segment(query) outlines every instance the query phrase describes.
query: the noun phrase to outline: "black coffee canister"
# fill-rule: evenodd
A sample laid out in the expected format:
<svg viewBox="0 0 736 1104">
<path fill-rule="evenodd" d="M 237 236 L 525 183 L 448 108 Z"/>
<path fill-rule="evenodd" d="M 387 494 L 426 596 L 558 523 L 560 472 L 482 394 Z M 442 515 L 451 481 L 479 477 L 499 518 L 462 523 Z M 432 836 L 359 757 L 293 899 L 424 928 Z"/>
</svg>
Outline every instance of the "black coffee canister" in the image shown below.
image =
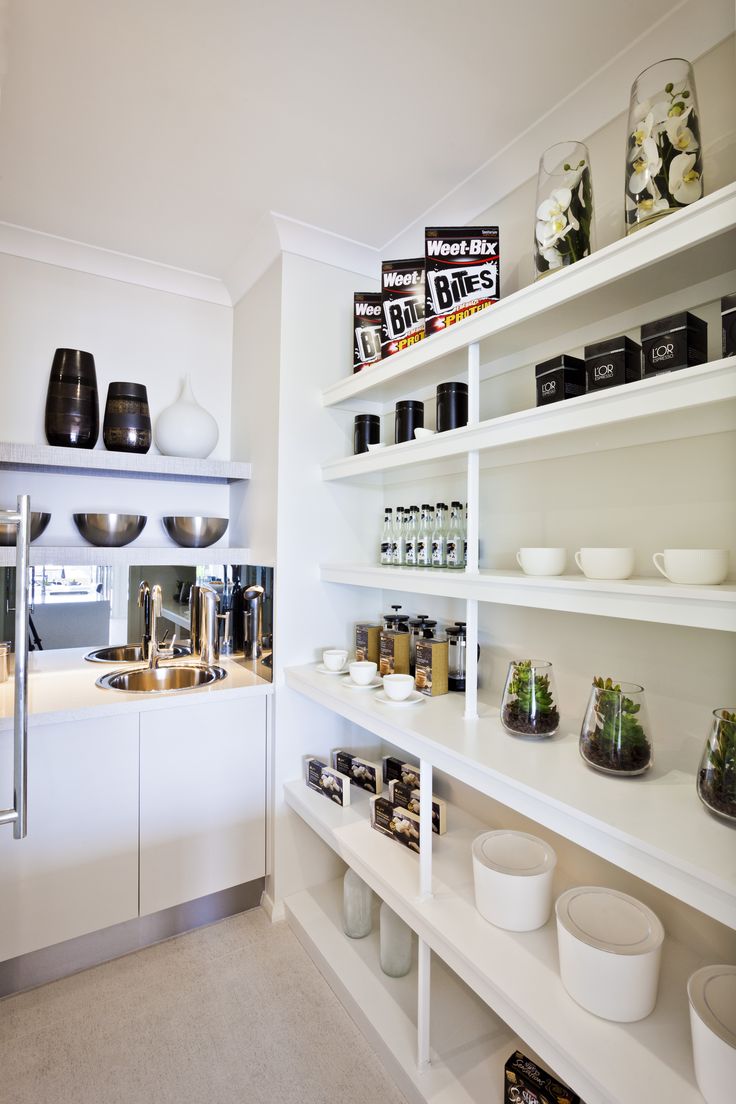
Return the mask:
<svg viewBox="0 0 736 1104">
<path fill-rule="evenodd" d="M 397 401 L 395 413 L 395 444 L 414 440 L 414 428 L 424 428 L 424 403 L 416 400 Z"/>
<path fill-rule="evenodd" d="M 52 445 L 92 449 L 96 445 L 99 433 L 99 408 L 94 356 L 88 352 L 70 349 L 56 349 L 52 365 L 45 409 L 45 430 L 48 442 Z"/>
<path fill-rule="evenodd" d="M 442 432 L 467 425 L 468 419 L 468 384 L 459 382 L 449 382 L 438 385 L 436 395 L 436 424 L 437 432 Z"/>
<path fill-rule="evenodd" d="M 103 426 L 103 440 L 107 450 L 137 453 L 146 453 L 150 449 L 152 437 L 150 415 L 146 387 L 140 384 L 127 382 L 114 382 L 109 384 Z"/>
<path fill-rule="evenodd" d="M 355 415 L 354 426 L 354 454 L 367 453 L 369 444 L 378 444 L 380 440 L 380 416 L 371 414 Z"/>
</svg>

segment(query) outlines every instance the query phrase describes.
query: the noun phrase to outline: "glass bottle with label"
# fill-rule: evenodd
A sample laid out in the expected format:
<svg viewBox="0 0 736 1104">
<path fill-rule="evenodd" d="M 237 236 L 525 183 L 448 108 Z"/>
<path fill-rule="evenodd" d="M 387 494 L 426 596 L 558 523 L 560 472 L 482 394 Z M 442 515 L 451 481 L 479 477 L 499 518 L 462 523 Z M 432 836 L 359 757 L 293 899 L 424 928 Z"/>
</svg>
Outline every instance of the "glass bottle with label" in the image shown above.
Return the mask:
<svg viewBox="0 0 736 1104">
<path fill-rule="evenodd" d="M 393 563 L 393 509 L 387 506 L 384 511 L 384 521 L 380 545 L 380 565 L 389 566 Z"/>
<path fill-rule="evenodd" d="M 393 552 L 393 566 L 403 566 L 405 563 L 406 547 L 406 537 L 404 517 L 404 508 L 400 506 L 396 510 L 396 517 L 394 527 Z"/>
<path fill-rule="evenodd" d="M 447 567 L 453 569 L 464 569 L 464 539 L 463 526 L 461 518 L 462 504 L 454 500 L 451 505 L 451 514 L 447 531 L 446 550 L 446 559 Z"/>
<path fill-rule="evenodd" d="M 447 537 L 446 533 L 445 514 L 447 507 L 445 503 L 437 503 L 435 510 L 434 527 L 432 535 L 432 568 L 445 568 L 447 565 L 446 550 L 446 543 Z"/>
<path fill-rule="evenodd" d="M 431 547 L 432 535 L 431 506 L 428 504 L 422 504 L 421 513 L 417 538 L 416 561 L 416 566 L 422 568 L 431 566 Z"/>
<path fill-rule="evenodd" d="M 467 539 L 468 527 L 468 506 L 466 502 L 465 506 L 464 517 L 463 548 L 463 558 L 464 566 L 467 567 L 468 559 L 468 543 Z"/>
<path fill-rule="evenodd" d="M 418 538 L 418 532 L 420 523 L 419 514 L 419 508 L 416 506 L 411 506 L 408 512 L 408 516 L 406 522 L 406 552 L 405 561 L 407 566 L 416 566 L 416 561 Z"/>
</svg>

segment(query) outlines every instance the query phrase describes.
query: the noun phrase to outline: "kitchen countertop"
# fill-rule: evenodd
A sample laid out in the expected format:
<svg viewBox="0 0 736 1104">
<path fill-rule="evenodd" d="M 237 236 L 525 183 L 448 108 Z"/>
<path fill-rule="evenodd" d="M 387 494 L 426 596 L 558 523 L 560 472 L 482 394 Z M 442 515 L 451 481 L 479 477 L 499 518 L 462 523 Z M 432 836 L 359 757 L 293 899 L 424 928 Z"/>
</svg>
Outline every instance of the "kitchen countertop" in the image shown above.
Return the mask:
<svg viewBox="0 0 736 1104">
<path fill-rule="evenodd" d="M 272 694 L 272 686 L 253 671 L 254 664 L 244 665 L 242 661 L 224 657 L 218 663 L 227 673 L 227 678 L 205 687 L 184 691 L 155 694 L 132 694 L 100 688 L 95 685 L 97 678 L 110 671 L 138 665 L 109 665 L 84 661 L 89 648 L 74 648 L 29 653 L 29 726 L 111 715 L 127 711 L 136 712 L 166 708 L 186 707 L 195 698 L 201 702 L 207 697 L 240 697 Z M 12 672 L 8 681 L 0 685 L 0 732 L 12 729 L 14 684 Z M 187 657 L 182 657 L 177 663 L 187 663 Z"/>
</svg>

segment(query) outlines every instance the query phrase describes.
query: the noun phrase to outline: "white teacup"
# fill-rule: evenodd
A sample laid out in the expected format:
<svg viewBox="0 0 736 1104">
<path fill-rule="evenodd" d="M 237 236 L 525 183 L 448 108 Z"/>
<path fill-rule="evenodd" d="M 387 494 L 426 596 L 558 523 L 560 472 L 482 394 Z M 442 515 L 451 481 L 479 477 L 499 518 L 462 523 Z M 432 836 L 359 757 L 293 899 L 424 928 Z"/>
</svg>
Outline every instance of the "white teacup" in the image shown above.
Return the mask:
<svg viewBox="0 0 736 1104">
<path fill-rule="evenodd" d="M 574 556 L 576 564 L 586 577 L 591 579 L 608 580 L 626 579 L 632 575 L 634 567 L 634 548 L 612 548 L 590 547 L 580 549 Z"/>
<path fill-rule="evenodd" d="M 388 674 L 383 677 L 383 687 L 386 694 L 391 700 L 398 701 L 402 701 L 409 697 L 414 688 L 414 680 L 413 676 L 406 674 Z"/>
<path fill-rule="evenodd" d="M 535 576 L 554 576 L 561 575 L 565 569 L 567 554 L 565 548 L 541 547 L 522 547 L 516 554 L 517 561 L 522 570 L 526 575 Z"/>
<path fill-rule="evenodd" d="M 351 663 L 348 668 L 351 679 L 358 685 L 363 686 L 369 685 L 375 677 L 377 669 L 377 665 L 374 661 L 356 661 Z"/>
<path fill-rule="evenodd" d="M 323 664 L 328 670 L 337 672 L 343 669 L 347 661 L 348 655 L 348 651 L 341 649 L 325 649 L 322 654 L 322 658 Z"/>
<path fill-rule="evenodd" d="M 665 549 L 664 552 L 655 553 L 652 558 L 654 564 L 663 576 L 676 584 L 707 585 L 716 585 L 725 581 L 728 571 L 728 551 L 721 549 Z"/>
</svg>

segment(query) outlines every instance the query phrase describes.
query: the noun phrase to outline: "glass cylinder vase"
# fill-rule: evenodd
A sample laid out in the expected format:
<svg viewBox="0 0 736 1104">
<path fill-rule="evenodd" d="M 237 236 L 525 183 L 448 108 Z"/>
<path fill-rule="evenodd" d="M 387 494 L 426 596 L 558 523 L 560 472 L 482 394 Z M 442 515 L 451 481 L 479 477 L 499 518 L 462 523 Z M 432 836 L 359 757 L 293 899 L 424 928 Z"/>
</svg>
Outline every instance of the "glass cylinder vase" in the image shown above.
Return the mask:
<svg viewBox="0 0 736 1104">
<path fill-rule="evenodd" d="M 412 931 L 404 922 L 386 903 L 382 902 L 380 910 L 380 962 L 383 972 L 390 977 L 402 977 L 409 973 L 412 965 Z"/>
<path fill-rule="evenodd" d="M 713 722 L 700 765 L 697 778 L 697 792 L 704 805 L 717 816 L 736 824 L 736 709 L 719 708 L 713 711 Z"/>
<path fill-rule="evenodd" d="M 526 660 L 510 662 L 501 704 L 501 720 L 506 731 L 513 735 L 529 737 L 549 737 L 557 732 L 560 718 L 557 703 L 557 697 L 552 664 L 545 660 Z"/>
<path fill-rule="evenodd" d="M 536 279 L 563 268 L 589 255 L 592 249 L 593 227 L 593 199 L 589 152 L 583 143 L 570 141 L 551 146 L 543 153 L 539 163 L 536 203 L 534 250 Z"/>
<path fill-rule="evenodd" d="M 643 774 L 653 764 L 653 753 L 643 687 L 632 683 L 618 683 L 610 679 L 594 678 L 580 736 L 579 747 L 582 758 L 593 768 L 602 772 L 622 776 L 633 776 Z"/>
<path fill-rule="evenodd" d="M 676 58 L 660 61 L 642 72 L 632 85 L 628 121 L 626 159 L 625 215 L 627 235 L 695 201 L 703 195 L 703 170 L 699 115 L 693 71 L 688 61 Z"/>
<path fill-rule="evenodd" d="M 354 939 L 360 939 L 369 935 L 372 929 L 372 892 L 370 888 L 352 869 L 348 868 L 344 877 L 343 886 L 343 928 L 346 935 Z"/>
</svg>

